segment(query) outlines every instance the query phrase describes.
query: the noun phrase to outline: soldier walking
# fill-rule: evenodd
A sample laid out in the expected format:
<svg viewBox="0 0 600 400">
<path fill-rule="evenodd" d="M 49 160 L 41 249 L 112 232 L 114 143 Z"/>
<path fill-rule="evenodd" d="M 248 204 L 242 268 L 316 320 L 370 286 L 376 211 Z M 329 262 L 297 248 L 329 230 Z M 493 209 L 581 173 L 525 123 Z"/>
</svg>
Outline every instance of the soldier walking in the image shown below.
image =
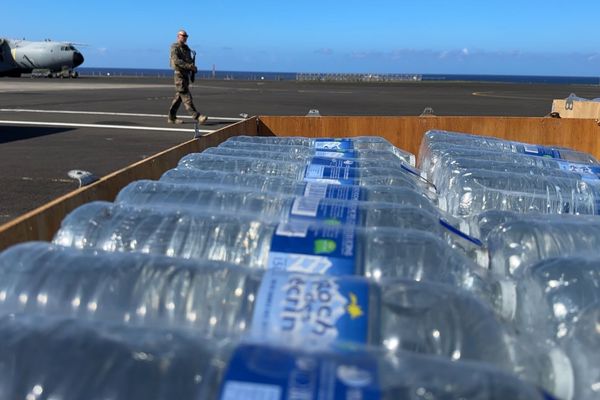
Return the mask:
<svg viewBox="0 0 600 400">
<path fill-rule="evenodd" d="M 170 54 L 170 64 L 174 71 L 174 78 L 176 93 L 169 110 L 168 123 L 180 124 L 184 122 L 176 117 L 177 112 L 182 102 L 186 109 L 199 124 L 203 124 L 208 120 L 206 116 L 199 113 L 194 106 L 192 96 L 189 89 L 190 79 L 190 74 L 198 72 L 192 57 L 192 52 L 186 43 L 188 36 L 185 30 L 179 30 L 177 37 L 177 42 L 171 45 Z"/>
</svg>

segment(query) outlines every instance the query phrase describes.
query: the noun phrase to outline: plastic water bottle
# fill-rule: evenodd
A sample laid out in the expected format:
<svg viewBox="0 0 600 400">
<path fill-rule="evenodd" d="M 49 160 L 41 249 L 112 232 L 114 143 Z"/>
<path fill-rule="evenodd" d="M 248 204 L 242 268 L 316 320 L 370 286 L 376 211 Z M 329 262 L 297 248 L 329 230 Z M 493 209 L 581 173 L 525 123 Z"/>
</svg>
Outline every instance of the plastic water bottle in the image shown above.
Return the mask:
<svg viewBox="0 0 600 400">
<path fill-rule="evenodd" d="M 541 338 L 545 337 L 555 340 L 560 340 L 566 336 L 576 321 L 580 312 L 592 303 L 600 301 L 600 255 L 593 257 L 580 257 L 576 256 L 555 258 L 542 261 L 526 269 L 513 284 L 509 281 L 502 286 L 502 296 L 513 300 L 504 303 L 513 306 L 505 309 L 505 315 L 522 331 L 527 331 Z"/>
<path fill-rule="evenodd" d="M 597 400 L 600 393 L 599 381 L 600 383 L 600 354 L 597 349 L 600 348 L 600 332 L 598 328 L 600 325 L 600 303 L 594 303 L 587 307 L 584 311 L 580 313 L 574 325 L 569 334 L 565 339 L 564 347 L 572 362 L 575 375 L 575 389 L 574 398 L 584 400 Z"/>
<path fill-rule="evenodd" d="M 474 400 L 550 400 L 550 396 L 510 374 L 504 373 L 483 363 L 455 362 L 404 352 L 388 353 L 372 348 L 357 348 L 350 352 L 314 351 L 259 343 L 204 340 L 183 331 L 134 328 L 115 325 L 92 325 L 75 320 L 39 318 L 20 316 L 0 319 L 0 363 L 3 367 L 0 377 L 0 397 L 8 399 L 36 398 L 42 394 L 49 399 L 78 400 L 84 398 L 90 400 L 164 400 L 179 399 L 230 400 L 234 398 L 263 398 L 278 393 L 284 395 L 294 393 L 310 399 L 331 400 L 330 387 L 347 396 L 353 395 L 363 399 L 380 398 L 393 399 L 427 395 L 429 399 L 468 398 Z"/>
<path fill-rule="evenodd" d="M 187 328 L 210 336 L 222 330 L 231 335 L 240 335 L 250 326 L 253 304 L 251 300 L 258 290 L 261 278 L 260 273 L 228 264 L 208 261 L 191 261 L 163 256 L 135 253 L 115 253 L 99 251 L 84 251 L 43 242 L 28 242 L 8 249 L 0 254 L 0 315 L 22 312 L 34 314 L 76 318 L 86 320 L 115 322 L 135 326 Z"/>
<path fill-rule="evenodd" d="M 494 209 L 521 212 L 537 212 L 547 214 L 599 214 L 598 202 L 600 197 L 599 189 L 595 186 L 579 180 L 554 177 L 535 176 L 484 170 L 471 170 L 456 177 L 453 187 L 439 197 L 440 208 L 456 216 L 467 217 L 488 210 Z"/>
<path fill-rule="evenodd" d="M 500 161 L 494 161 L 482 159 L 462 158 L 454 158 L 434 172 L 430 179 L 436 186 L 438 190 L 443 192 L 453 190 L 457 177 L 474 170 L 487 170 L 513 174 L 523 174 L 535 176 L 555 177 L 580 180 L 584 177 L 579 174 L 558 169 L 543 168 Z"/>
<path fill-rule="evenodd" d="M 592 223 L 600 223 L 600 218 L 596 215 L 584 215 L 558 214 L 522 213 L 500 210 L 489 210 L 462 220 L 459 224 L 460 229 L 467 234 L 478 238 L 485 244 L 489 235 L 494 229 L 502 229 L 502 224 L 512 221 L 528 220 L 535 221 L 556 221 L 557 224 L 561 221 L 568 221 L 574 218 L 578 221 L 587 220 Z"/>
<path fill-rule="evenodd" d="M 413 228 L 432 232 L 441 236 L 449 233 L 440 222 L 440 213 L 433 214 L 426 210 L 410 205 L 400 205 L 382 202 L 351 202 L 344 200 L 324 199 L 302 196 L 296 196 L 259 192 L 253 190 L 228 187 L 215 187 L 175 184 L 158 181 L 136 181 L 123 188 L 118 194 L 116 202 L 141 207 L 155 207 L 195 211 L 200 208 L 204 211 L 209 210 L 216 213 L 234 212 L 247 214 L 266 221 L 277 222 L 292 219 L 300 219 L 317 223 L 348 223 L 366 227 L 385 226 L 403 228 Z"/>
<path fill-rule="evenodd" d="M 506 162 L 519 165 L 575 172 L 590 179 L 598 179 L 599 171 L 597 166 L 593 164 L 572 163 L 568 161 L 516 153 L 501 153 L 489 150 L 450 144 L 441 142 L 443 143 L 432 143 L 427 150 L 429 154 L 428 158 L 423 158 L 420 167 L 426 177 L 431 177 L 443 170 L 455 159 L 462 158 L 484 160 L 496 162 Z"/>
<path fill-rule="evenodd" d="M 461 145 L 482 148 L 486 148 L 500 152 L 517 153 L 559 159 L 581 163 L 594 164 L 599 164 L 598 160 L 591 156 L 590 154 L 562 147 L 550 146 L 543 146 L 520 142 L 510 141 L 492 137 L 468 134 L 463 133 L 437 130 L 430 130 L 424 134 L 419 155 L 424 158 L 428 156 L 427 148 L 431 143 L 442 142 L 454 145 Z"/>
<path fill-rule="evenodd" d="M 213 338 L 250 336 L 266 342 L 278 341 L 310 347 L 335 347 L 350 343 L 382 346 L 391 351 L 404 350 L 439 356 L 456 361 L 471 360 L 487 362 L 561 395 L 570 389 L 568 370 L 569 364 L 557 348 L 539 348 L 525 342 L 524 336 L 516 338 L 496 318 L 492 310 L 473 297 L 447 286 L 389 279 L 379 286 L 360 277 L 331 277 L 269 270 L 260 280 L 257 271 L 226 268 L 206 268 L 200 264 L 184 273 L 175 265 L 165 269 L 148 261 L 143 271 L 114 258 L 100 267 L 93 257 L 84 257 L 67 250 L 54 258 L 41 251 L 25 251 L 19 247 L 3 257 L 7 266 L 11 258 L 17 260 L 1 280 L 6 292 L 1 309 L 5 315 L 25 311 L 32 315 L 72 316 L 71 308 L 80 308 L 79 300 L 89 300 L 78 317 L 83 318 L 156 327 L 160 326 L 186 328 L 200 336 Z M 20 305 L 25 297 L 33 299 L 27 308 Z M 39 254 L 41 263 L 31 262 L 32 254 Z M 561 375 L 556 376 L 559 366 Z"/>
<path fill-rule="evenodd" d="M 431 186 L 415 171 L 407 169 L 368 167 L 358 167 L 341 159 L 323 158 L 295 162 L 253 158 L 246 158 L 200 153 L 192 153 L 183 157 L 179 162 L 178 167 L 193 168 L 204 170 L 216 170 L 228 172 L 262 174 L 266 175 L 286 177 L 300 181 L 308 181 L 325 183 L 357 185 L 375 184 L 372 178 L 377 177 L 386 178 L 386 180 L 380 179 L 376 183 L 384 182 L 391 185 L 401 185 L 406 186 L 407 182 L 411 182 L 416 186 L 420 186 L 425 190 L 433 190 Z"/>
<path fill-rule="evenodd" d="M 350 200 L 358 198 L 359 200 L 389 202 L 401 204 L 413 204 L 433 212 L 436 208 L 437 202 L 437 196 L 430 191 L 423 192 L 421 186 L 412 180 L 394 180 L 392 183 L 388 177 L 372 177 L 368 183 L 361 186 L 355 185 L 341 185 L 313 182 L 301 182 L 296 179 L 270 175 L 248 173 L 226 172 L 215 170 L 204 170 L 193 168 L 178 168 L 166 171 L 159 180 L 162 181 L 183 184 L 213 184 L 253 188 L 260 191 L 291 194 L 302 196 L 317 197 L 344 200 Z"/>
<path fill-rule="evenodd" d="M 383 150 L 371 150 L 367 149 L 359 150 L 349 150 L 345 151 L 318 150 L 309 147 L 303 146 L 263 144 L 231 140 L 227 140 L 219 144 L 218 148 L 246 152 L 264 151 L 271 152 L 275 152 L 281 154 L 286 154 L 291 158 L 300 156 L 309 157 L 315 157 L 354 158 L 360 160 L 375 160 L 388 161 L 396 163 L 407 163 L 414 167 L 414 155 L 407 153 L 407 158 L 400 158 L 391 151 Z"/>
<path fill-rule="evenodd" d="M 318 138 L 296 137 L 276 137 L 248 136 L 235 136 L 227 140 L 227 142 L 239 142 L 272 145 L 282 145 L 305 146 L 320 151 L 329 151 L 346 152 L 354 150 L 368 150 L 389 151 L 393 153 L 398 157 L 406 161 L 411 165 L 415 166 L 415 157 L 413 154 L 398 148 L 382 137 L 374 136 L 361 136 L 349 138 Z"/>
<path fill-rule="evenodd" d="M 287 152 L 278 152 L 255 150 L 248 150 L 225 147 L 210 147 L 203 151 L 202 154 L 231 157 L 244 158 L 256 158 L 276 161 L 297 162 L 307 163 L 315 159 L 332 162 L 339 164 L 347 164 L 357 168 L 384 168 L 404 170 L 403 173 L 409 171 L 419 173 L 411 166 L 396 157 L 392 153 L 386 152 L 396 160 L 376 159 L 369 158 L 363 159 L 348 157 L 312 156 L 314 155 L 295 154 Z M 281 146 L 284 147 L 292 147 L 290 146 Z"/>
<path fill-rule="evenodd" d="M 487 245 L 490 267 L 494 272 L 507 276 L 519 276 L 521 271 L 542 260 L 555 257 L 588 253 L 596 253 L 600 247 L 600 218 L 572 216 L 571 218 L 558 218 L 524 219 L 504 222 L 500 228 L 492 230 L 487 236 Z"/>
<path fill-rule="evenodd" d="M 154 330 L 113 325 L 106 326 L 79 321 L 18 315 L 0 318 L 0 334 L 3 338 L 0 342 L 0 395 L 2 399 L 129 400 L 218 399 L 218 382 L 215 378 L 215 365 L 221 358 L 218 343 L 204 342 L 192 335 L 176 330 Z"/>
<path fill-rule="evenodd" d="M 463 255 L 449 247 L 441 238 L 428 232 L 411 229 L 383 228 L 361 228 L 349 225 L 312 225 L 288 223 L 269 223 L 243 215 L 179 212 L 154 209 L 143 209 L 103 202 L 93 202 L 79 207 L 66 217 L 54 239 L 57 244 L 84 249 L 96 249 L 119 252 L 142 252 L 190 259 L 223 261 L 258 269 L 281 269 L 331 275 L 365 275 L 378 280 L 395 276 L 419 280 L 429 279 L 482 292 L 478 268 Z"/>
</svg>

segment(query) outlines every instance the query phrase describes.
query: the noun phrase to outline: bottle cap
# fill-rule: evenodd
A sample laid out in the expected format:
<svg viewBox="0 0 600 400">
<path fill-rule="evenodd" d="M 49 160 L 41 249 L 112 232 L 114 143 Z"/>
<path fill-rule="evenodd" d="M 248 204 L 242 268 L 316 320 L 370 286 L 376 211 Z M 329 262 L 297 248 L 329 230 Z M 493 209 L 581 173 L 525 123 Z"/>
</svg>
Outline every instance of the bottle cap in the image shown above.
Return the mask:
<svg viewBox="0 0 600 400">
<path fill-rule="evenodd" d="M 574 379 L 572 366 L 570 361 L 563 351 L 558 348 L 553 348 L 549 353 L 549 358 L 552 368 L 554 379 L 554 387 L 553 394 L 561 399 L 568 400 L 572 400 L 574 395 Z"/>
</svg>

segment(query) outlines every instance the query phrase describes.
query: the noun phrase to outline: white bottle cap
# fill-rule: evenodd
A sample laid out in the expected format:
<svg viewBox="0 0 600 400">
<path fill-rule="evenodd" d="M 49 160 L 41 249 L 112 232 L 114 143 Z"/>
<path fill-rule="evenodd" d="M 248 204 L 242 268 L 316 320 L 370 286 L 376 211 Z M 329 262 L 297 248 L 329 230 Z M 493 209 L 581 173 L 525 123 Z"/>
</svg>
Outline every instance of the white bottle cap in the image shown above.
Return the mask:
<svg viewBox="0 0 600 400">
<path fill-rule="evenodd" d="M 554 377 L 554 387 L 553 394 L 561 399 L 568 400 L 572 400 L 574 395 L 574 376 L 572 366 L 570 361 L 563 351 L 558 348 L 553 348 L 549 353 L 549 359 L 551 364 Z"/>
</svg>

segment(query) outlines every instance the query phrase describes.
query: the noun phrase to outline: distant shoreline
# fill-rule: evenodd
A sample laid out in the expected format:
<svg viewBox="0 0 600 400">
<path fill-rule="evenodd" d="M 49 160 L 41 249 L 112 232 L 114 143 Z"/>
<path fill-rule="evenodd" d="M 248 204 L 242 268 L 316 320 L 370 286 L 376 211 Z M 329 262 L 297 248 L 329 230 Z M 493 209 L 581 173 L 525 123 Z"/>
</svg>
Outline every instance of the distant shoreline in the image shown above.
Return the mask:
<svg viewBox="0 0 600 400">
<path fill-rule="evenodd" d="M 498 83 L 540 84 L 573 84 L 600 85 L 600 77 L 546 76 L 518 75 L 487 75 L 465 74 L 382 74 L 360 73 L 300 73 L 278 72 L 244 71 L 212 71 L 200 70 L 197 74 L 197 79 L 204 80 L 217 80 L 280 81 L 325 82 L 404 82 L 475 82 Z M 95 68 L 83 67 L 76 69 L 81 76 L 126 77 L 153 78 L 171 78 L 173 73 L 170 69 L 101 68 Z"/>
</svg>

